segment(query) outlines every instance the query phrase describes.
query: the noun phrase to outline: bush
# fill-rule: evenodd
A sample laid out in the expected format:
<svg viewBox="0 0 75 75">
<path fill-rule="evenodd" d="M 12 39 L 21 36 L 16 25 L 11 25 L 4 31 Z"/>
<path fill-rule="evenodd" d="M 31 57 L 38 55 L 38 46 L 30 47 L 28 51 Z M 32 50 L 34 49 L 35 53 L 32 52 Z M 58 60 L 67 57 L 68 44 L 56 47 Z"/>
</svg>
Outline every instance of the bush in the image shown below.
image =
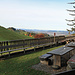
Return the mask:
<svg viewBox="0 0 75 75">
<path fill-rule="evenodd" d="M 36 38 L 41 38 L 45 37 L 44 34 L 40 33 L 42 34 L 37 34 L 33 37 Z"/>
</svg>

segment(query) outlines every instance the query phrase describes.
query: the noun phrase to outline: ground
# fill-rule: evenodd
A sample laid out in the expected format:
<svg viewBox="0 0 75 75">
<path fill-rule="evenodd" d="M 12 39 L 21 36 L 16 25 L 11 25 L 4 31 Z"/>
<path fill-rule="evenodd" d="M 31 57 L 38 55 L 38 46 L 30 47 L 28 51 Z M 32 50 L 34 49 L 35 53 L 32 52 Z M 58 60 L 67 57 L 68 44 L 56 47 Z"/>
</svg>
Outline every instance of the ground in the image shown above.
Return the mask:
<svg viewBox="0 0 75 75">
<path fill-rule="evenodd" d="M 57 70 L 54 70 L 52 67 L 52 65 L 48 66 L 50 65 L 47 65 L 39 63 L 40 64 L 33 65 L 32 68 L 36 70 L 47 72 L 49 74 L 54 74 L 60 72 L 66 71 L 66 67 L 63 67 Z"/>
</svg>

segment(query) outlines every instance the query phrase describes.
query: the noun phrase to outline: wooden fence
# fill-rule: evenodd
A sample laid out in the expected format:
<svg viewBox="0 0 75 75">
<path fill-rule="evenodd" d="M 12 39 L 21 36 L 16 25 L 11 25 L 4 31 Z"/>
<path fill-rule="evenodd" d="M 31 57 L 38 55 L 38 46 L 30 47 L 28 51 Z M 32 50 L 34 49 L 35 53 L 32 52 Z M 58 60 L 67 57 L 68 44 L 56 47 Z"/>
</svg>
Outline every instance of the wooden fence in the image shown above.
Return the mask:
<svg viewBox="0 0 75 75">
<path fill-rule="evenodd" d="M 50 45 L 55 44 L 60 42 L 58 41 L 61 41 L 67 38 L 64 36 L 55 36 L 55 40 L 54 41 L 54 37 L 47 37 L 35 39 L 25 39 L 19 40 L 5 41 L 1 41 L 0 44 L 0 54 L 3 55 L 5 53 L 9 53 L 10 56 L 10 52 L 12 52 L 18 50 L 24 50 L 24 54 L 26 50 L 27 49 L 33 47 L 35 51 L 35 48 L 39 46 L 39 47 L 42 46 L 43 46 L 43 47 L 47 45 Z"/>
</svg>

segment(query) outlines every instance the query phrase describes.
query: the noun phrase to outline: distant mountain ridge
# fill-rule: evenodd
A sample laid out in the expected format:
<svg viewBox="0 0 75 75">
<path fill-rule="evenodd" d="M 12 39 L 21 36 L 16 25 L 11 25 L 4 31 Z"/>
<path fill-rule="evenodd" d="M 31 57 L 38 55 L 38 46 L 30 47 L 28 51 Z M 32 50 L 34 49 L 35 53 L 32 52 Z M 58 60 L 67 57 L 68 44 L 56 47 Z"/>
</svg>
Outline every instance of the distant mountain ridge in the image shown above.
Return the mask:
<svg viewBox="0 0 75 75">
<path fill-rule="evenodd" d="M 22 29 L 20 30 L 31 31 L 43 31 L 54 32 L 67 32 L 69 31 L 57 30 L 45 30 L 33 29 Z"/>
<path fill-rule="evenodd" d="M 20 30 L 24 30 L 28 32 L 29 32 L 42 33 L 46 33 L 52 36 L 54 35 L 55 32 L 57 36 L 64 35 L 68 35 L 68 31 L 64 31 L 60 30 L 62 31 L 58 30 L 45 30 L 33 29 L 22 29 Z"/>
</svg>

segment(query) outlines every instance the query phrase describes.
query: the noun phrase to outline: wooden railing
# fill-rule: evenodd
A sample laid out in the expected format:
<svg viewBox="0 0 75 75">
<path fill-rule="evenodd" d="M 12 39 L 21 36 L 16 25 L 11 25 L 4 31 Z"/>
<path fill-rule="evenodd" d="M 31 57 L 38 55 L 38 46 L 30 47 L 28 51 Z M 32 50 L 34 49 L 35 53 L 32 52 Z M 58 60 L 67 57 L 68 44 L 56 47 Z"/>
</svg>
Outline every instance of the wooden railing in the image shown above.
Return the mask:
<svg viewBox="0 0 75 75">
<path fill-rule="evenodd" d="M 57 44 L 58 41 L 58 44 L 60 40 L 61 41 L 67 38 L 64 36 L 56 36 L 55 39 L 55 43 L 54 41 L 54 37 L 47 37 L 35 39 L 25 39 L 19 40 L 5 41 L 1 41 L 0 44 L 0 54 L 3 55 L 5 53 L 9 53 L 10 56 L 10 52 L 12 52 L 18 50 L 24 50 L 24 54 L 26 50 L 26 49 L 31 48 L 33 47 L 35 52 L 35 48 L 38 47 L 42 46 L 44 49 L 44 46 L 50 45 Z"/>
</svg>

